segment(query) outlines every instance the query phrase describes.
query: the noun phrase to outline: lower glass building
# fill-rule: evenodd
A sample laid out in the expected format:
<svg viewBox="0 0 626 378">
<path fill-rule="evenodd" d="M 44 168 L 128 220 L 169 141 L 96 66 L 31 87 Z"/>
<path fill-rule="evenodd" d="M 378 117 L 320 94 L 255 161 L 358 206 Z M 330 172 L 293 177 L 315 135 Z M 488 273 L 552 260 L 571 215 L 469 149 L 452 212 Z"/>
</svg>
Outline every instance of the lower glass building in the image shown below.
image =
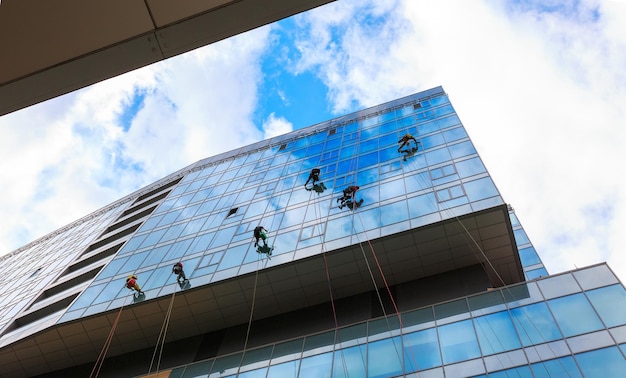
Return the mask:
<svg viewBox="0 0 626 378">
<path fill-rule="evenodd" d="M 626 290 L 607 265 L 601 264 L 550 276 L 511 207 L 504 202 L 442 87 L 438 87 L 200 161 L 3 257 L 0 271 L 0 376 L 75 377 L 397 377 L 616 377 L 626 370 Z M 272 256 L 257 251 L 252 231 L 259 226 L 266 228 Z M 127 276 L 135 275 L 143 293 L 139 295 L 124 287 Z M 181 261 L 188 281 L 179 283 L 171 267 Z M 344 188 L 359 186 L 351 198 L 345 198 Z M 309 181 L 313 169 L 319 170 L 319 180 Z"/>
</svg>

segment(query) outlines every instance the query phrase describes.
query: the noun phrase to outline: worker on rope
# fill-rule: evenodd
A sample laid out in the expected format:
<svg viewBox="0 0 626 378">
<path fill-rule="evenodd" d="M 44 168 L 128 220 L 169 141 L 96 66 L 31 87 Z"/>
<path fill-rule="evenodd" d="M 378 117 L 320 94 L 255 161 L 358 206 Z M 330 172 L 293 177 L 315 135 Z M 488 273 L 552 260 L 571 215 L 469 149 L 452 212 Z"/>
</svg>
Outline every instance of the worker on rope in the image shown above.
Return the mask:
<svg viewBox="0 0 626 378">
<path fill-rule="evenodd" d="M 313 169 L 312 169 L 310 174 L 304 186 L 307 191 L 315 190 L 318 193 L 322 193 L 326 188 L 324 184 L 325 183 L 322 183 L 316 184 L 317 181 L 320 181 L 320 169 L 316 168 L 315 168 Z M 314 185 L 310 188 L 307 187 L 307 186 L 310 181 Z"/>
<path fill-rule="evenodd" d="M 415 148 L 414 146 L 415 151 L 417 151 L 418 145 L 419 143 L 411 134 L 407 133 L 397 142 L 402 144 L 398 147 L 398 152 L 401 152 L 402 148 L 409 145 L 409 144 L 412 139 L 415 144 Z M 408 151 L 410 150 L 405 150 Z"/>
<path fill-rule="evenodd" d="M 172 273 L 177 275 L 177 282 L 180 284 L 186 283 L 184 282 L 188 280 L 185 275 L 183 268 L 183 264 L 180 262 L 176 262 L 178 263 L 175 263 L 172 269 Z"/>
<path fill-rule="evenodd" d="M 337 199 L 337 202 L 340 202 L 339 210 L 340 209 L 347 205 L 350 209 L 354 209 L 355 205 L 355 193 L 357 192 L 360 187 L 354 185 L 350 186 L 343 190 L 343 196 Z M 356 203 L 357 209 L 363 202 L 363 198 Z"/>
<path fill-rule="evenodd" d="M 258 226 L 254 229 L 253 233 L 255 240 L 254 246 L 257 247 L 257 253 L 266 253 L 270 257 L 272 252 L 273 247 L 268 246 L 266 241 L 267 237 L 266 232 L 270 232 L 262 226 Z M 263 246 L 259 246 L 259 242 L 260 238 L 263 242 Z"/>
<path fill-rule="evenodd" d="M 139 296 L 146 294 L 141 290 L 141 289 L 137 282 L 137 276 L 133 274 L 134 275 L 129 275 L 126 280 L 126 284 L 125 285 L 128 289 L 136 291 Z"/>
</svg>

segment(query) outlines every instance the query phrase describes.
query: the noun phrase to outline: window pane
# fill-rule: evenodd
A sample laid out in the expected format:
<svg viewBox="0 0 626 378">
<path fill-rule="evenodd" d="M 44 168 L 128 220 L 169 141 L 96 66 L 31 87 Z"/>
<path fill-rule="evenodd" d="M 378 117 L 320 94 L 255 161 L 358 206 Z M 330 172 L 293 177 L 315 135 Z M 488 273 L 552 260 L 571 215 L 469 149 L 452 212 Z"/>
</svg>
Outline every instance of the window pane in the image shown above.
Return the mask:
<svg viewBox="0 0 626 378">
<path fill-rule="evenodd" d="M 595 313 L 593 309 L 583 294 L 577 294 L 555 299 L 547 301 L 559 325 L 565 336 L 571 336 L 598 330 L 604 328 L 601 322 Z M 576 313 L 576 317 L 571 315 Z"/>
<path fill-rule="evenodd" d="M 480 356 L 480 352 L 474 329 L 471 320 L 465 320 L 460 322 L 450 324 L 439 327 L 440 342 L 444 363 L 447 364 L 470 359 Z"/>
<path fill-rule="evenodd" d="M 604 322 L 607 327 L 614 327 L 614 326 L 626 324 L 626 291 L 620 284 L 593 290 L 586 292 L 589 299 Z"/>
<path fill-rule="evenodd" d="M 322 354 L 302 359 L 300 371 L 298 377 L 301 378 L 315 378 L 326 377 L 330 376 L 331 369 L 332 363 L 332 352 Z"/>
<path fill-rule="evenodd" d="M 367 345 L 365 344 L 335 351 L 333 369 L 333 378 L 366 377 L 366 371 Z"/>
<path fill-rule="evenodd" d="M 406 373 L 413 372 L 418 370 L 424 370 L 441 365 L 441 361 L 438 344 L 436 329 L 433 328 L 405 335 L 404 349 L 405 369 Z"/>
<path fill-rule="evenodd" d="M 516 328 L 524 346 L 537 344 L 561 338 L 561 334 L 545 303 L 541 302 L 539 303 L 509 310 L 512 317 Z"/>
<path fill-rule="evenodd" d="M 626 369 L 626 361 L 623 356 L 617 348 L 616 346 L 583 353 L 575 355 L 584 376 L 589 377 L 622 377 Z"/>
<path fill-rule="evenodd" d="M 373 378 L 393 377 L 402 374 L 402 343 L 399 337 L 395 337 L 390 339 L 386 339 L 379 341 L 370 343 L 368 350 L 368 377 Z"/>
<path fill-rule="evenodd" d="M 508 312 L 500 312 L 480 317 L 475 319 L 476 328 L 480 345 L 482 349 L 483 355 L 493 354 L 514 349 L 521 347 L 518 337 Z"/>
<path fill-rule="evenodd" d="M 536 378 L 566 377 L 577 378 L 582 377 L 578 368 L 577 367 L 573 358 L 569 356 L 561 358 L 532 364 L 531 367 Z"/>
<path fill-rule="evenodd" d="M 492 181 L 488 176 L 484 178 L 464 183 L 464 187 L 468 197 L 472 202 L 487 198 L 498 195 L 498 191 Z"/>
<path fill-rule="evenodd" d="M 268 373 L 268 377 L 297 377 L 300 360 L 294 360 L 296 361 L 291 361 L 276 365 L 270 366 Z"/>
<path fill-rule="evenodd" d="M 530 248 L 525 248 L 520 250 L 519 253 L 522 264 L 524 267 L 532 265 L 541 263 L 541 261 L 538 255 L 533 247 L 528 247 Z"/>
<path fill-rule="evenodd" d="M 543 294 L 546 299 L 550 299 L 566 295 L 575 293 L 576 292 L 580 292 L 578 285 L 571 274 L 562 274 L 564 275 L 555 276 L 544 279 L 537 282 L 537 283 Z"/>
<path fill-rule="evenodd" d="M 522 366 L 520 367 L 514 368 L 500 371 L 491 373 L 488 374 L 489 378 L 533 378 L 533 376 L 528 366 Z"/>
</svg>

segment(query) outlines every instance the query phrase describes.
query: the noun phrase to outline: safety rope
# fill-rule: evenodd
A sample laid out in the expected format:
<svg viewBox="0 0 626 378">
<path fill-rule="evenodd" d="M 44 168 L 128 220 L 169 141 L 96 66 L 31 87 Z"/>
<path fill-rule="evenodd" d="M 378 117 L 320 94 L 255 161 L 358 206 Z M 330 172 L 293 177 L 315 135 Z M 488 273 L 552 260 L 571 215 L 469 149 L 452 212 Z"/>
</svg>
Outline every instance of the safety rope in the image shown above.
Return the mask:
<svg viewBox="0 0 626 378">
<path fill-rule="evenodd" d="M 150 375 L 152 368 L 156 355 L 158 349 L 159 351 L 159 345 L 160 347 L 159 356 L 157 362 L 155 373 L 158 373 L 163 349 L 165 342 L 166 333 L 169 325 L 170 320 L 174 302 L 176 291 L 176 287 L 175 287 L 171 297 L 167 312 L 165 317 L 164 322 L 160 331 L 150 365 L 148 372 Z"/>
<path fill-rule="evenodd" d="M 255 274 L 255 279 L 253 289 L 253 294 L 252 298 L 251 309 L 248 323 L 247 328 L 242 355 L 239 364 L 238 371 L 238 375 L 244 360 L 247 348 L 251 326 L 254 310 L 256 298 L 257 285 L 258 281 L 259 266 L 261 261 L 261 256 L 259 253 L 257 256 L 257 268 Z"/>
<path fill-rule="evenodd" d="M 320 222 L 319 226 L 320 228 L 320 234 L 322 235 L 321 252 L 324 263 L 328 286 L 335 327 L 335 335 L 333 349 L 333 365 L 330 371 L 334 370 L 334 357 L 337 345 L 341 342 L 339 334 L 339 329 L 338 318 L 336 308 L 334 301 L 334 296 L 332 292 L 332 288 L 328 264 L 326 256 L 325 245 L 325 233 L 323 227 Z M 313 205 L 315 219 L 319 220 L 321 217 L 320 201 L 314 201 L 314 207 Z M 343 352 L 343 348 L 339 348 L 339 352 L 341 355 L 343 371 L 344 370 L 344 377 L 349 377 L 347 366 Z M 309 203 L 311 200 L 312 192 L 309 198 Z M 332 202 L 332 195 L 331 200 Z"/>
<path fill-rule="evenodd" d="M 500 283 L 513 299 L 513 296 L 510 289 L 506 284 L 482 248 L 469 231 L 457 215 L 448 208 L 443 202 L 439 203 L 435 197 L 431 202 L 435 208 L 440 209 L 450 218 L 454 218 L 460 225 L 473 244 L 480 253 L 484 260 L 500 282 Z M 521 308 L 522 313 L 526 316 L 544 342 L 546 341 L 543 335 L 536 326 L 531 316 L 527 314 L 525 310 Z M 474 251 L 477 260 L 487 275 L 489 275 L 489 271 L 479 257 L 479 255 Z M 503 300 L 508 315 L 512 319 L 511 309 L 506 300 Z M 426 184 L 432 188 L 433 193 L 435 193 L 434 184 L 431 179 Z M 552 352 L 554 357 L 558 357 L 556 353 L 548 343 L 548 347 Z M 562 361 L 559 361 L 562 366 L 564 371 L 570 376 Z M 420 185 L 424 184 L 419 182 L 417 175 L 412 176 Z M 530 337 L 525 329 L 523 329 L 527 337 L 530 339 Z M 514 327 L 516 333 L 519 333 L 518 327 Z M 529 361 L 526 350 L 523 348 L 528 361 Z M 496 333 L 495 333 L 497 341 L 501 343 Z M 406 165 L 417 164 L 416 160 L 415 162 Z M 427 167 L 424 172 L 428 172 Z M 530 361 L 528 365 L 530 368 Z M 551 375 L 547 372 L 549 377 Z M 491 328 L 490 324 L 487 325 Z"/>
<path fill-rule="evenodd" d="M 119 321 L 122 311 L 125 306 L 125 302 L 123 302 L 118 313 L 107 338 L 92 370 L 89 377 L 92 378 L 97 378 L 105 359 L 107 353 L 109 348 L 112 341 L 113 336 Z"/>
</svg>

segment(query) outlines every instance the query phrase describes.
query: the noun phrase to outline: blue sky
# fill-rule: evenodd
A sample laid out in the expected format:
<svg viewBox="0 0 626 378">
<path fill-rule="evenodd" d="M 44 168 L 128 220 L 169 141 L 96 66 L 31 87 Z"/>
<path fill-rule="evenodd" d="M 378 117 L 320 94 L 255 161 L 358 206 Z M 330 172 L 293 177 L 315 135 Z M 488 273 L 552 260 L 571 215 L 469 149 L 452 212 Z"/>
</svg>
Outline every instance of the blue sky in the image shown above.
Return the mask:
<svg viewBox="0 0 626 378">
<path fill-rule="evenodd" d="M 626 0 L 544 1 L 516 1 L 340 0 L 333 3 L 2 117 L 0 125 L 4 133 L 0 143 L 0 180 L 4 189 L 0 204 L 3 217 L 0 229 L 0 254 L 11 251 L 198 160 L 254 142 L 439 85 L 446 90 L 503 197 L 514 209 L 551 273 L 605 261 L 626 280 L 626 242 L 620 237 L 626 220 L 626 185 L 622 175 L 626 138 Z"/>
</svg>

